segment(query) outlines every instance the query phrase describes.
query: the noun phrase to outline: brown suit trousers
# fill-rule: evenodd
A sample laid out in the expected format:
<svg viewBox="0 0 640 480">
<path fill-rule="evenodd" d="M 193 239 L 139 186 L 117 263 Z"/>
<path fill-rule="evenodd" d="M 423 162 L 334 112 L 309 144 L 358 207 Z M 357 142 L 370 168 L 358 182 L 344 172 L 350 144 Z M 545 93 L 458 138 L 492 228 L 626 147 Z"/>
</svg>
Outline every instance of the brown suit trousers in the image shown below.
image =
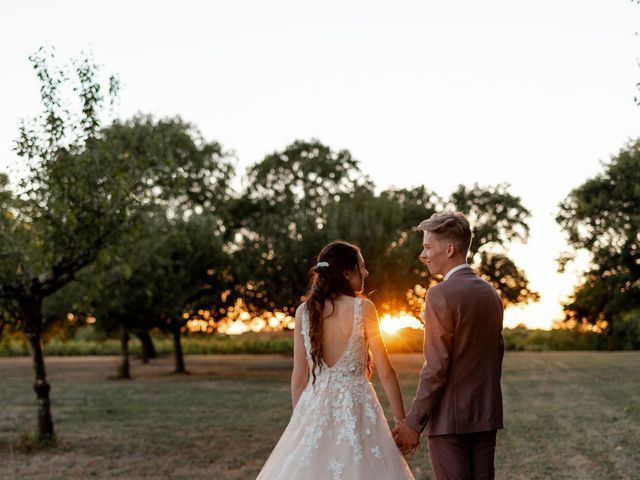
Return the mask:
<svg viewBox="0 0 640 480">
<path fill-rule="evenodd" d="M 490 284 L 477 276 L 471 268 L 464 268 L 453 273 L 449 279 L 429 289 L 424 313 L 425 325 L 424 353 L 425 361 L 420 376 L 420 381 L 406 423 L 415 430 L 429 434 L 430 455 L 437 479 L 492 478 L 495 431 L 503 427 L 502 396 L 500 382 L 504 345 L 502 335 L 503 307 L 499 295 Z M 460 476 L 451 472 L 469 472 Z M 490 461 L 479 461 L 490 457 Z M 449 467 L 454 465 L 455 469 L 450 471 Z"/>
<path fill-rule="evenodd" d="M 487 432 L 433 436 L 429 436 L 429 454 L 434 474 L 437 479 L 456 480 L 479 479 L 486 480 L 493 479 L 495 475 L 494 459 L 497 429 Z"/>
</svg>

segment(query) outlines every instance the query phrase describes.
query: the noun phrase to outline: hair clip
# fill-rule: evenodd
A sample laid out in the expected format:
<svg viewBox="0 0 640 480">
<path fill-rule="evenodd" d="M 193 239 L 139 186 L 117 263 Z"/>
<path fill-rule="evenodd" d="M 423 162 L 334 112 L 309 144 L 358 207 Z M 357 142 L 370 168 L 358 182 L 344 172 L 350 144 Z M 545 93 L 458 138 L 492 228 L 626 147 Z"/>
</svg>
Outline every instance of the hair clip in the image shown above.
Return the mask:
<svg viewBox="0 0 640 480">
<path fill-rule="evenodd" d="M 316 268 L 329 267 L 329 263 L 325 261 L 322 261 L 317 263 Z"/>
</svg>

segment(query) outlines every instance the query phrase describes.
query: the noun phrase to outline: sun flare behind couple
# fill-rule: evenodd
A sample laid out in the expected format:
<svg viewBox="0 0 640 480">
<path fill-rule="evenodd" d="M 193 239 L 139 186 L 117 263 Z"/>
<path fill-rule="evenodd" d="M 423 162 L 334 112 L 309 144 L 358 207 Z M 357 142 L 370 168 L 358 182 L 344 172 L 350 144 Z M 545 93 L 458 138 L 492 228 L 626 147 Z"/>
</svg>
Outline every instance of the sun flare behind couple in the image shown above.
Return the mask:
<svg viewBox="0 0 640 480">
<path fill-rule="evenodd" d="M 341 480 L 414 479 L 403 455 L 412 454 L 419 448 L 421 434 L 427 436 L 432 469 L 437 479 L 493 478 L 496 433 L 502 426 L 502 400 L 500 380 L 504 346 L 502 336 L 503 307 L 499 295 L 491 285 L 477 276 L 466 262 L 472 235 L 468 220 L 462 213 L 436 214 L 418 226 L 423 232 L 423 247 L 420 258 L 432 275 L 443 275 L 444 281 L 428 290 L 422 316 L 425 323 L 424 354 L 425 360 L 411 407 L 406 415 L 396 372 L 389 359 L 381 334 L 376 310 L 372 302 L 361 296 L 368 273 L 362 253 L 357 246 L 341 241 L 332 242 L 319 253 L 305 301 L 295 311 L 294 362 L 291 384 L 293 412 L 288 425 L 258 476 L 258 480 L 328 479 Z M 391 406 L 395 425 L 391 431 L 370 380 L 372 362 Z"/>
</svg>

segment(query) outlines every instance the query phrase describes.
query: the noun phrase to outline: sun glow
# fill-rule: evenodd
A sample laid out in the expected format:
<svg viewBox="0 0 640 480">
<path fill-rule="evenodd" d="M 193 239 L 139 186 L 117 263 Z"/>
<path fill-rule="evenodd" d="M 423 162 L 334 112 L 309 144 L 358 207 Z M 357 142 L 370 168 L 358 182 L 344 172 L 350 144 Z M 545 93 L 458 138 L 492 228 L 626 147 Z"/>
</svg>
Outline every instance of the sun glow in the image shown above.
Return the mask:
<svg viewBox="0 0 640 480">
<path fill-rule="evenodd" d="M 406 328 L 422 329 L 422 323 L 414 316 L 404 312 L 401 312 L 396 315 L 385 314 L 380 319 L 380 327 L 383 332 L 384 333 L 392 335 L 401 329 Z"/>
</svg>

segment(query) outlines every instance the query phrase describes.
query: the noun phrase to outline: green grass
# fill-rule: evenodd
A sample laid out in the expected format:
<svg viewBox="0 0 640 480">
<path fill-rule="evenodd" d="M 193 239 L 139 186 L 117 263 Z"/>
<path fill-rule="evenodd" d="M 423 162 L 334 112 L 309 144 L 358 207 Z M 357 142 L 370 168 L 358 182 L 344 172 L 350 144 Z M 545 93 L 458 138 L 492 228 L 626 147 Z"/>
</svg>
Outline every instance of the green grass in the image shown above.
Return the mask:
<svg viewBox="0 0 640 480">
<path fill-rule="evenodd" d="M 242 480 L 254 478 L 286 425 L 290 414 L 289 378 L 292 359 L 279 355 L 189 356 L 186 360 L 190 375 L 177 376 L 170 373 L 174 365 L 171 357 L 163 357 L 146 366 L 135 360 L 132 365 L 133 381 L 108 380 L 116 372 L 117 357 L 52 357 L 47 359 L 56 429 L 61 441 L 57 448 L 41 450 L 32 447 L 31 432 L 35 429 L 36 409 L 29 358 L 0 358 L 0 479 L 85 479 L 89 478 Z M 611 479 L 637 478 L 640 461 L 640 352 L 508 352 L 504 364 L 505 429 L 498 434 L 497 477 L 503 479 L 544 479 L 548 478 Z M 406 405 L 411 401 L 421 363 L 420 355 L 403 354 L 391 356 L 401 380 Z M 431 472 L 425 447 L 409 460 L 417 479 L 429 479 Z M 388 413 L 388 406 L 381 392 L 381 400 Z"/>
</svg>

